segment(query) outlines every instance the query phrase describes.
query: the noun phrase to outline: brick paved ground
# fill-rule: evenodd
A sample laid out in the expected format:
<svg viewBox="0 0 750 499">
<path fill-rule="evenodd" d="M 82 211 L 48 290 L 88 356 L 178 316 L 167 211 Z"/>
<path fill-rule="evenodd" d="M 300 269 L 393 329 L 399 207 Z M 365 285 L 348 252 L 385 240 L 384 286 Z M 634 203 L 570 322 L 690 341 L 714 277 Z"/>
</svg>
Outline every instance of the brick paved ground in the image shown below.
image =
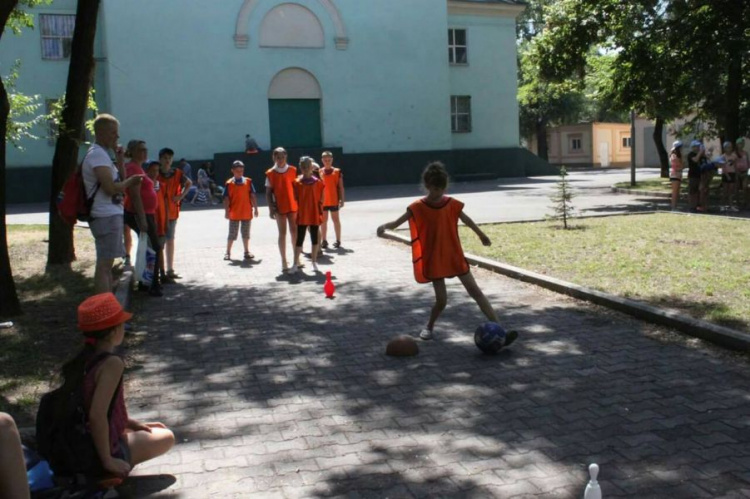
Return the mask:
<svg viewBox="0 0 750 499">
<path fill-rule="evenodd" d="M 397 334 L 418 332 L 431 304 L 431 288 L 413 282 L 407 248 L 375 239 L 356 242 L 343 254 L 329 253 L 338 288 L 336 300 L 323 299 L 322 278 L 291 279 L 279 276 L 279 256 L 272 246 L 253 248 L 262 262 L 248 267 L 221 261 L 222 248 L 183 251 L 178 254 L 179 269 L 186 277 L 161 300 L 136 298 L 140 344 L 135 348 L 138 365 L 129 371 L 129 406 L 133 417 L 162 420 L 175 429 L 180 442 L 170 454 L 140 467 L 130 490 L 139 498 L 161 488 L 158 497 L 392 497 L 582 497 L 589 462 L 600 463 L 603 498 L 721 498 L 750 497 L 750 370 L 747 361 L 652 332 L 656 328 L 620 315 L 479 270 L 477 280 L 499 309 L 506 324 L 522 331 L 519 343 L 494 358 L 481 355 L 472 343 L 472 332 L 482 316 L 455 279 L 449 283 L 449 306 L 438 326 L 439 340 L 424 344 L 417 358 L 395 359 L 383 355 L 387 339 Z"/>
</svg>

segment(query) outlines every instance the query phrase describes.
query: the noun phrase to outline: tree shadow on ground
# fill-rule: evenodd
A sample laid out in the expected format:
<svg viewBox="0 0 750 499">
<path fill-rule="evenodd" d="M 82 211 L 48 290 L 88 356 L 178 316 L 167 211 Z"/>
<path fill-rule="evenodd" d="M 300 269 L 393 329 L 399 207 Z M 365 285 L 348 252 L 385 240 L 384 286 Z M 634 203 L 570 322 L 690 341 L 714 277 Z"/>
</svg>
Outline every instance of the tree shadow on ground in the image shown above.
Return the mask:
<svg viewBox="0 0 750 499">
<path fill-rule="evenodd" d="M 505 323 L 521 332 L 521 338 L 506 354 L 490 357 L 479 354 L 470 336 L 481 315 L 457 283 L 449 284 L 450 305 L 438 325 L 438 340 L 420 343 L 421 354 L 408 360 L 384 356 L 385 345 L 393 335 L 418 332 L 431 305 L 431 291 L 412 283 L 400 284 L 405 273 L 390 271 L 379 262 L 361 262 L 368 279 L 347 283 L 336 302 L 324 301 L 318 289 L 301 285 L 289 294 L 286 283 L 249 282 L 219 288 L 200 281 L 172 289 L 166 300 L 139 302 L 137 322 L 149 332 L 138 356 L 142 366 L 129 394 L 144 419 L 161 419 L 176 430 L 181 449 L 202 454 L 206 482 L 222 480 L 222 473 L 237 467 L 251 479 L 255 491 L 295 490 L 307 497 L 353 494 L 380 496 L 385 492 L 409 496 L 506 497 L 524 493 L 566 497 L 580 496 L 587 480 L 586 466 L 593 461 L 602 465 L 601 482 L 608 497 L 657 497 L 667 487 L 673 497 L 695 497 L 695 490 L 739 491 L 747 487 L 748 478 L 740 460 L 748 457 L 750 397 L 747 364 L 726 364 L 704 350 L 693 350 L 647 337 L 642 322 L 570 299 L 536 304 L 540 291 L 489 292 Z M 183 303 L 194 303 L 192 313 L 184 313 Z"/>
<path fill-rule="evenodd" d="M 19 426 L 33 425 L 38 398 L 49 389 L 49 381 L 59 374 L 62 360 L 72 357 L 82 345 L 80 333 L 76 328 L 76 307 L 84 298 L 92 293 L 92 279 L 80 271 L 62 268 L 55 268 L 46 273 L 15 279 L 17 288 L 23 299 L 24 314 L 13 318 L 14 327 L 0 330 L 0 379 L 13 380 L 0 386 L 0 410 L 11 413 Z M 15 402 L 11 402 L 6 394 L 15 392 L 21 390 L 20 394 L 13 395 Z"/>
</svg>

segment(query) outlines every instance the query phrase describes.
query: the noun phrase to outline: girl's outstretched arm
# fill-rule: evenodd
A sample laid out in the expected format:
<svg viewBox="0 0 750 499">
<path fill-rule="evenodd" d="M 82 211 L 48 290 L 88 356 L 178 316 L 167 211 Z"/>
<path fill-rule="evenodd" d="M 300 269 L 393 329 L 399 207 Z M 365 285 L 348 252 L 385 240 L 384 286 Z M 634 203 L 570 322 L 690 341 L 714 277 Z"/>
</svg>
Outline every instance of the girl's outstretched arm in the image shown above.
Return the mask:
<svg viewBox="0 0 750 499">
<path fill-rule="evenodd" d="M 462 211 L 459 216 L 460 219 L 463 223 L 474 231 L 480 239 L 484 246 L 491 246 L 491 241 L 487 235 L 481 230 L 471 218 Z"/>
<path fill-rule="evenodd" d="M 377 231 L 378 235 L 382 235 L 385 230 L 392 230 L 396 228 L 405 222 L 411 217 L 411 213 L 407 210 L 406 212 L 397 219 L 391 222 L 389 222 L 378 227 Z"/>
</svg>

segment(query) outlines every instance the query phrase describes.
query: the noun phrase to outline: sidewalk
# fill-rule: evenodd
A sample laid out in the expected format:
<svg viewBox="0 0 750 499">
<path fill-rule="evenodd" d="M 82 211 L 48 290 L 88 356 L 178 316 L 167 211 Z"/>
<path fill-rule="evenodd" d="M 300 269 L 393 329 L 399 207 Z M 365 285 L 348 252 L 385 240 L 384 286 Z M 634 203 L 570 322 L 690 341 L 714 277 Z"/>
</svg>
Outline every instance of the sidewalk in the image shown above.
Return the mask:
<svg viewBox="0 0 750 499">
<path fill-rule="evenodd" d="M 603 497 L 729 498 L 750 496 L 750 368 L 745 360 L 626 316 L 479 270 L 473 272 L 506 324 L 521 331 L 518 343 L 494 358 L 479 354 L 471 335 L 483 317 L 456 280 L 449 281 L 449 304 L 437 327 L 437 340 L 420 343 L 421 353 L 416 358 L 398 359 L 384 356 L 386 341 L 397 334 L 417 334 L 433 301 L 431 288 L 414 282 L 407 248 L 373 238 L 354 241 L 320 268 L 333 271 L 337 286 L 336 300 L 324 300 L 321 277 L 281 278 L 278 252 L 272 243 L 260 243 L 252 249 L 261 262 L 249 268 L 224 262 L 222 247 L 185 249 L 176 256 L 182 284 L 166 287 L 164 299 L 135 298 L 136 334 L 141 344 L 130 349 L 138 364 L 128 371 L 128 400 L 132 417 L 161 420 L 176 430 L 179 444 L 168 455 L 137 468 L 137 475 L 172 474 L 176 482 L 151 496 L 146 477 L 135 481 L 136 497 L 376 497 L 583 497 L 589 463 L 599 463 Z"/>
</svg>

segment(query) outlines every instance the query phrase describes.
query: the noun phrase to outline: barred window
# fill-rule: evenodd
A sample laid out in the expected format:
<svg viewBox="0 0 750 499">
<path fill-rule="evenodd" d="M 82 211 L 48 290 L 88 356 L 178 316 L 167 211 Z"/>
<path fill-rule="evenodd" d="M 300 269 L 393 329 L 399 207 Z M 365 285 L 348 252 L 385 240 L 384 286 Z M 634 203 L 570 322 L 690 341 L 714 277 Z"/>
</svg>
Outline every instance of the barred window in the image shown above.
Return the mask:
<svg viewBox="0 0 750 499">
<path fill-rule="evenodd" d="M 42 59 L 47 60 L 61 60 L 69 58 L 71 50 L 72 40 L 75 24 L 75 15 L 40 14 L 39 19 L 42 48 Z"/>
<path fill-rule="evenodd" d="M 464 133 L 471 132 L 471 96 L 451 96 L 451 131 L 455 133 Z"/>
<path fill-rule="evenodd" d="M 467 44 L 466 29 L 460 29 L 450 28 L 448 30 L 449 52 L 449 64 L 468 64 L 467 55 Z"/>
</svg>

